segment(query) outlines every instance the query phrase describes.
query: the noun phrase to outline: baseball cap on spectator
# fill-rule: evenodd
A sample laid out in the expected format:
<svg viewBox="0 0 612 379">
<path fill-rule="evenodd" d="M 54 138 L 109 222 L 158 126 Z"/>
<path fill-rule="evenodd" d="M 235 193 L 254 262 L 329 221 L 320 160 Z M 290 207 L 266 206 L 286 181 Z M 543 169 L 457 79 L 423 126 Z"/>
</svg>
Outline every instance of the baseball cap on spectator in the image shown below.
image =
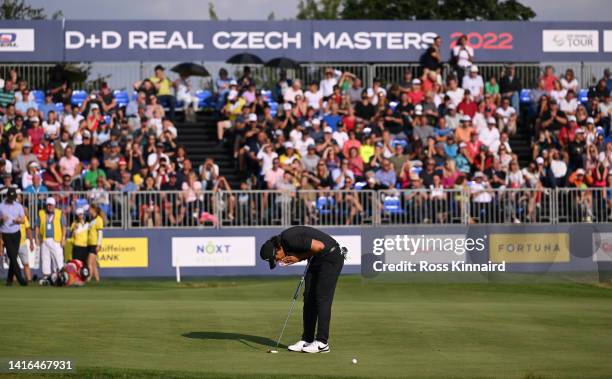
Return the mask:
<svg viewBox="0 0 612 379">
<path fill-rule="evenodd" d="M 478 72 L 478 67 L 475 65 L 471 65 L 470 68 L 470 72 Z"/>
<path fill-rule="evenodd" d="M 292 108 L 291 104 L 287 103 L 284 103 L 283 105 L 283 109 L 286 111 L 288 111 L 292 109 Z"/>
<path fill-rule="evenodd" d="M 578 134 L 584 134 L 584 130 L 582 128 L 578 128 L 575 133 Z"/>
<path fill-rule="evenodd" d="M 588 117 L 586 121 L 587 124 L 594 124 L 594 119 L 592 117 Z M 575 118 L 575 116 L 570 116 L 573 117 Z"/>
<path fill-rule="evenodd" d="M 312 125 L 313 124 L 309 121 L 305 121 L 304 123 L 304 127 L 306 128 L 310 128 Z"/>
<path fill-rule="evenodd" d="M 580 168 L 576 170 L 576 174 L 579 175 L 585 175 L 585 170 L 581 168 Z"/>
<path fill-rule="evenodd" d="M 287 141 L 286 143 L 285 141 L 284 147 L 287 149 L 293 149 L 294 147 L 293 143 L 289 141 Z"/>
<path fill-rule="evenodd" d="M 231 86 L 229 87 L 233 86 L 237 86 L 238 84 L 236 80 L 231 80 L 229 85 Z"/>
<path fill-rule="evenodd" d="M 257 115 L 253 113 L 250 113 L 248 117 L 248 121 L 251 122 L 256 122 L 257 120 Z"/>
<path fill-rule="evenodd" d="M 110 143 L 110 147 L 112 148 L 117 147 L 119 146 L 117 142 L 115 141 L 111 141 Z"/>
<path fill-rule="evenodd" d="M 384 144 L 381 142 L 377 142 L 376 145 L 378 147 L 384 147 Z"/>
<path fill-rule="evenodd" d="M 56 203 L 55 198 L 51 197 L 47 197 L 46 201 L 46 205 L 56 205 Z"/>
<path fill-rule="evenodd" d="M 363 129 L 363 133 L 367 135 L 371 133 L 372 131 L 372 129 L 368 127 L 367 127 Z"/>
<path fill-rule="evenodd" d="M 330 127 L 328 126 L 324 128 L 324 133 L 333 133 L 333 129 Z"/>
<path fill-rule="evenodd" d="M 540 165 L 544 164 L 544 160 L 543 157 L 537 157 L 536 162 L 539 166 Z"/>
<path fill-rule="evenodd" d="M 320 125 L 321 121 L 319 120 L 321 119 L 315 118 L 312 120 L 312 124 L 315 125 Z"/>
<path fill-rule="evenodd" d="M 79 207 L 80 208 L 77 208 L 75 213 L 77 214 L 75 215 L 84 215 L 84 212 L 83 208 Z"/>
<path fill-rule="evenodd" d="M 597 126 L 596 129 L 596 133 L 599 135 L 604 135 L 605 133 L 605 129 L 601 126 Z"/>
<path fill-rule="evenodd" d="M 87 130 L 86 130 L 82 133 L 82 137 L 85 138 L 89 138 L 91 137 L 91 133 Z"/>
<path fill-rule="evenodd" d="M 163 148 L 164 146 L 165 145 L 161 142 L 157 142 L 156 145 L 157 148 Z"/>
<path fill-rule="evenodd" d="M 30 118 L 29 121 L 32 123 L 38 123 L 40 122 L 39 118 L 35 116 L 35 117 Z"/>
<path fill-rule="evenodd" d="M 316 146 L 313 144 L 309 144 L 307 147 L 308 150 L 315 149 L 316 149 Z"/>
<path fill-rule="evenodd" d="M 477 171 L 474 175 L 473 177 L 474 179 L 479 178 L 485 178 L 485 176 L 483 172 L 479 171 Z"/>
<path fill-rule="evenodd" d="M 415 85 L 420 85 L 421 83 L 420 79 L 416 78 L 412 80 L 412 84 Z"/>
<path fill-rule="evenodd" d="M 466 147 L 468 145 L 464 142 L 461 142 L 459 145 L 460 148 Z"/>
<path fill-rule="evenodd" d="M 415 106 L 415 114 L 418 115 L 422 115 L 423 113 L 423 106 L 419 104 Z"/>
<path fill-rule="evenodd" d="M 95 109 L 99 109 L 99 105 L 96 103 L 94 103 L 90 105 L 90 107 L 92 110 Z"/>
<path fill-rule="evenodd" d="M 119 162 L 120 167 L 122 165 L 127 165 L 127 163 L 125 159 L 126 158 L 121 157 L 119 161 Z"/>
<path fill-rule="evenodd" d="M 451 103 L 446 107 L 450 110 L 456 109 L 456 105 L 453 103 Z"/>
<path fill-rule="evenodd" d="M 29 140 L 25 140 L 22 146 L 24 148 L 32 148 L 32 144 L 31 143 Z"/>
<path fill-rule="evenodd" d="M 491 124 L 495 125 L 496 123 L 496 122 L 495 118 L 491 117 L 488 117 L 487 120 L 487 124 Z"/>
<path fill-rule="evenodd" d="M 463 117 L 462 115 L 461 122 L 469 122 L 471 121 L 471 117 L 468 115 L 464 115 Z"/>
<path fill-rule="evenodd" d="M 569 115 L 568 117 L 568 121 L 571 122 L 575 122 L 577 121 L 575 116 L 573 115 Z"/>
</svg>

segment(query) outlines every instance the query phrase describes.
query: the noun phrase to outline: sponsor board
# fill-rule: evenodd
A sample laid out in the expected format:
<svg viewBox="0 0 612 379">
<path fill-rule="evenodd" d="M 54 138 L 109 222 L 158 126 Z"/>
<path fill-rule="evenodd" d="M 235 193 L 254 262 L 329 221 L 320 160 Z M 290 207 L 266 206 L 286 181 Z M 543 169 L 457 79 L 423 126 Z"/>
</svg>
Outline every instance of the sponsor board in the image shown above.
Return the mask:
<svg viewBox="0 0 612 379">
<path fill-rule="evenodd" d="M 189 267 L 245 267 L 255 266 L 256 253 L 255 248 L 256 244 L 255 237 L 172 237 L 172 266 Z"/>
<path fill-rule="evenodd" d="M 362 252 L 361 247 L 361 236 L 357 235 L 332 235 L 332 237 L 339 243 L 341 247 L 346 247 L 348 251 L 344 265 L 361 265 L 361 256 Z M 293 265 L 296 266 L 306 266 L 306 260 Z"/>
<path fill-rule="evenodd" d="M 129 268 L 148 267 L 148 238 L 103 238 L 101 249 L 98 255 L 98 263 L 101 268 Z"/>
<path fill-rule="evenodd" d="M 593 251 L 593 262 L 612 262 L 612 233 L 592 233 Z"/>
<path fill-rule="evenodd" d="M 612 30 L 604 30 L 604 37 L 603 51 L 606 52 L 612 52 Z"/>
<path fill-rule="evenodd" d="M 33 52 L 35 49 L 35 39 L 34 37 L 35 33 L 34 29 L 0 29 L 0 52 Z"/>
<path fill-rule="evenodd" d="M 599 34 L 598 30 L 542 30 L 542 48 L 544 52 L 599 52 Z"/>
<path fill-rule="evenodd" d="M 504 262 L 511 263 L 561 263 L 570 261 L 569 233 L 542 233 L 518 234 L 491 234 L 489 240 L 489 258 L 491 262 L 498 263 Z"/>
</svg>

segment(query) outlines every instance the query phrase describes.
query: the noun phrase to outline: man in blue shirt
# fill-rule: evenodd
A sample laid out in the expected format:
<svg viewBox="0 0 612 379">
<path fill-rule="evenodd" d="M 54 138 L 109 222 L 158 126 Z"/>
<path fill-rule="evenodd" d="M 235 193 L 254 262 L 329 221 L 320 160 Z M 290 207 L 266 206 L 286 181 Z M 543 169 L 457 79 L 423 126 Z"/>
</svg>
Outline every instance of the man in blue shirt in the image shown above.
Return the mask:
<svg viewBox="0 0 612 379">
<path fill-rule="evenodd" d="M 38 105 L 38 109 L 42 116 L 43 120 L 47 120 L 48 119 L 48 115 L 50 111 L 56 111 L 55 103 L 53 101 L 53 95 L 50 91 L 46 91 L 45 103 Z"/>
<path fill-rule="evenodd" d="M 9 260 L 9 268 L 7 276 L 7 286 L 13 285 L 13 278 L 16 277 L 18 281 L 22 286 L 26 286 L 27 282 L 22 274 L 17 261 L 21 237 L 20 226 L 25 220 L 25 213 L 22 205 L 16 201 L 17 195 L 17 189 L 11 186 L 7 191 L 6 198 L 0 205 L 0 233 L 2 233 L 2 240 L 3 244 L 6 249 Z M 3 253 L 4 248 L 0 248 L 0 257 Z"/>
<path fill-rule="evenodd" d="M 36 110 L 38 110 L 38 104 L 33 100 L 29 100 L 29 92 L 26 88 L 22 92 L 22 97 L 21 101 L 16 102 L 15 106 L 15 110 L 17 114 L 17 115 L 26 116 L 28 109 L 32 108 Z"/>
</svg>

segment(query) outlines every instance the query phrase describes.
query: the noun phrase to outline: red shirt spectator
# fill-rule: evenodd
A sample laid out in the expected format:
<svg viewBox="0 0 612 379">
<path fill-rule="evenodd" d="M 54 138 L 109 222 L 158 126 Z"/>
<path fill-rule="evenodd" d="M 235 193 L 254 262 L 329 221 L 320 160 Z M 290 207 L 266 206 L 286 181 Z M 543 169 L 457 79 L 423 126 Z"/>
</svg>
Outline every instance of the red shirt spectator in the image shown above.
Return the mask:
<svg viewBox="0 0 612 379">
<path fill-rule="evenodd" d="M 551 66 L 547 66 L 544 75 L 543 74 L 542 79 L 544 82 L 544 87 L 546 91 L 550 93 L 554 88 L 554 82 L 559 79 L 554 75 L 554 70 Z"/>
<path fill-rule="evenodd" d="M 54 153 L 54 149 L 53 145 L 49 143 L 47 139 L 42 139 L 39 144 L 33 146 L 33 152 L 36 156 L 40 162 L 46 162 L 53 157 Z"/>
<path fill-rule="evenodd" d="M 464 98 L 460 104 L 458 105 L 457 110 L 462 114 L 470 116 L 472 119 L 478 110 L 478 106 L 477 103 L 472 100 L 469 94 L 466 94 Z"/>
</svg>

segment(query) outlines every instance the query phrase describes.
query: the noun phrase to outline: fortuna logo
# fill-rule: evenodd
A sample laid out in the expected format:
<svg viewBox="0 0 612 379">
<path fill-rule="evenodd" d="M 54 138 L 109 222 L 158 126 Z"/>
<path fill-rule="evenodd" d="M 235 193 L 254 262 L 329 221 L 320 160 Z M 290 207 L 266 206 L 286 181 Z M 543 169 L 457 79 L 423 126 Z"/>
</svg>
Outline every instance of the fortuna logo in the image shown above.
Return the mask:
<svg viewBox="0 0 612 379">
<path fill-rule="evenodd" d="M 16 46 L 16 33 L 6 33 L 0 32 L 0 47 L 12 47 Z"/>
</svg>

